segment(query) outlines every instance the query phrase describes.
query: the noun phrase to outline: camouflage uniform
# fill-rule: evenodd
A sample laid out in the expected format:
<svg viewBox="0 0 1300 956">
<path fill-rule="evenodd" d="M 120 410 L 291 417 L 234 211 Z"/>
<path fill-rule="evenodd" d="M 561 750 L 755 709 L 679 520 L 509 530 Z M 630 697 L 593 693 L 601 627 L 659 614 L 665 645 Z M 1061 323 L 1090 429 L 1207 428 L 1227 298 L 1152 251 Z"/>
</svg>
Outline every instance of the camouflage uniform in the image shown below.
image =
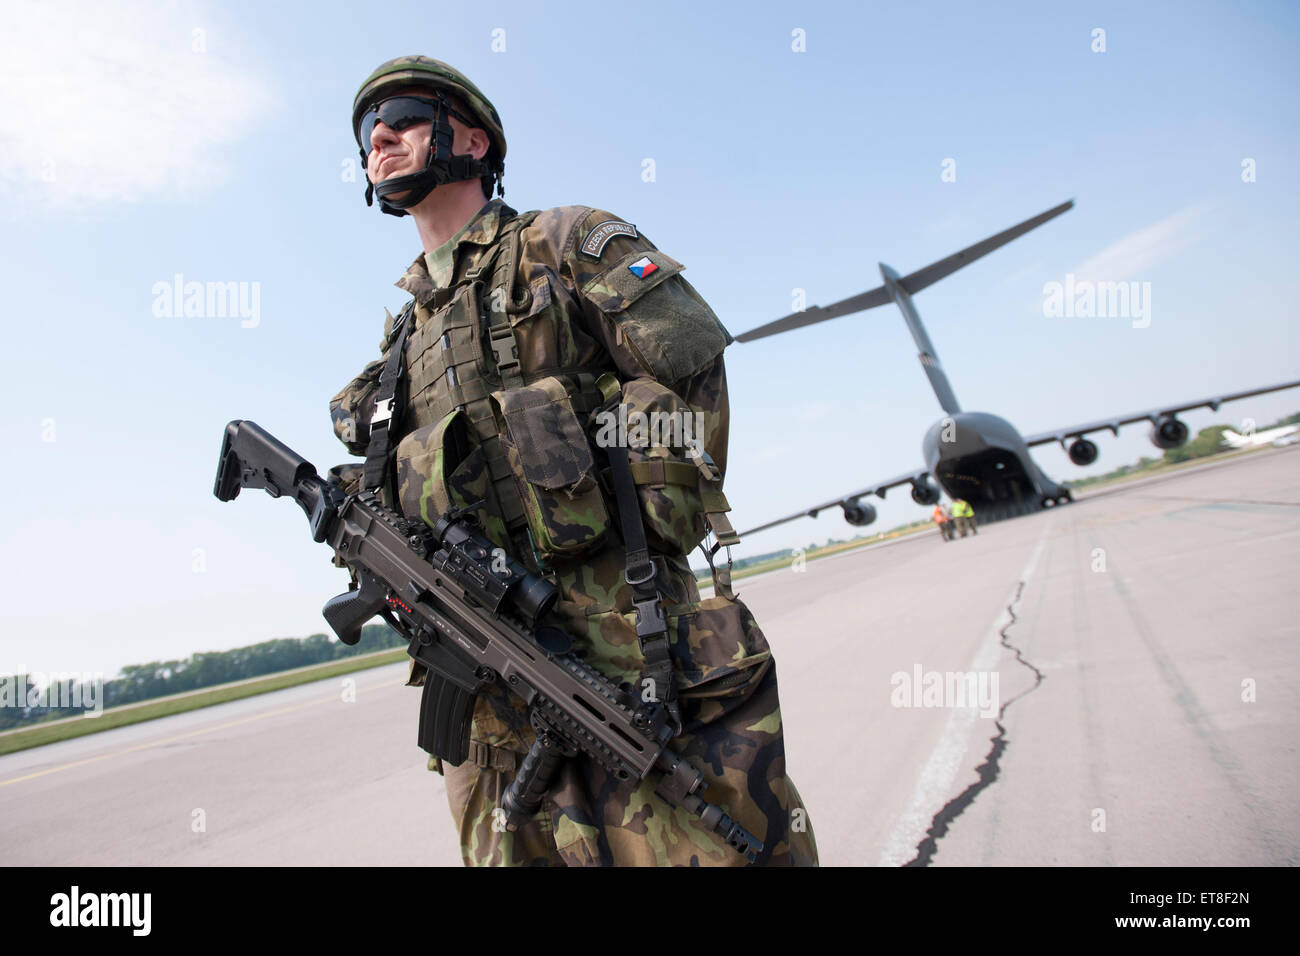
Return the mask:
<svg viewBox="0 0 1300 956">
<path fill-rule="evenodd" d="M 584 431 L 588 415 L 613 389 L 630 408 L 645 413 L 699 413 L 702 445 L 724 471 L 729 417 L 722 350 L 732 339 L 671 260 L 619 217 L 588 207 L 562 207 L 519 216 L 499 199 L 490 201 L 448 246 L 415 260 L 397 285 L 414 296 L 413 324 L 405 348 L 409 382 L 405 413 L 392 427 L 396 451 L 395 483 L 384 492 L 405 514 L 432 520 L 447 506 L 477 503 L 487 534 L 514 557 L 550 576 L 560 590 L 559 615 L 581 656 L 610 677 L 636 687 L 644 668 L 613 498 Z M 786 770 L 775 667 L 765 638 L 745 606 L 721 593 L 703 602 L 685 556 L 704 535 L 706 513 L 727 507 L 697 483 L 696 465 L 672 452 L 675 442 L 629 450 L 666 614 L 684 731 L 669 745 L 707 775 L 704 795 L 766 844 L 759 864 L 816 865 L 816 849 L 808 814 Z M 655 775 L 631 792 L 585 757 L 568 761 L 542 810 L 516 832 L 504 832 L 493 812 L 534 737 L 521 704 L 498 687 L 478 698 L 469 761 L 442 769 L 466 865 L 742 865 L 745 861 L 685 810 L 672 807 L 653 793 Z M 390 315 L 378 359 L 330 401 L 336 433 L 353 454 L 365 454 L 376 383 L 396 336 Z M 447 284 L 430 277 L 429 260 Z M 413 664 L 412 685 L 424 679 Z"/>
</svg>

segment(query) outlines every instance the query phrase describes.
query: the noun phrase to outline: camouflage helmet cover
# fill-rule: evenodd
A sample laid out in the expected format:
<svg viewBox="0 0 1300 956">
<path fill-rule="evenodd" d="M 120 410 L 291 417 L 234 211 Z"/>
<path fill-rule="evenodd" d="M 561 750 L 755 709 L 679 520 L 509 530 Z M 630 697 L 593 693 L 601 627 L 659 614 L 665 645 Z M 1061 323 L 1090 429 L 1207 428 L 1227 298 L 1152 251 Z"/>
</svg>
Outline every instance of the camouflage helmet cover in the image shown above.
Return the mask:
<svg viewBox="0 0 1300 956">
<path fill-rule="evenodd" d="M 459 97 L 488 134 L 495 152 L 492 165 L 498 169 L 503 168 L 506 151 L 506 141 L 502 124 L 496 109 L 487 98 L 468 78 L 446 63 L 429 57 L 415 55 L 395 58 L 380 65 L 362 84 L 355 98 L 352 113 L 352 126 L 355 137 L 363 114 L 372 105 L 397 90 L 414 86 L 424 86 Z"/>
</svg>

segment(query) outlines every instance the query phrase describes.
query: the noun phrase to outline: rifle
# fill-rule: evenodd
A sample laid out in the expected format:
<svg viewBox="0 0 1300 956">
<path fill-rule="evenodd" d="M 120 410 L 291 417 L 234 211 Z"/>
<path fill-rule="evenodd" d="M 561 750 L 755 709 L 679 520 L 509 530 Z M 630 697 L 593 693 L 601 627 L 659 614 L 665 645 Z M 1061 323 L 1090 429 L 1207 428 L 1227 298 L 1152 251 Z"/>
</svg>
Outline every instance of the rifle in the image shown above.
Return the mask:
<svg viewBox="0 0 1300 956">
<path fill-rule="evenodd" d="M 263 488 L 274 498 L 290 495 L 307 515 L 313 541 L 328 544 L 353 573 L 350 589 L 325 603 L 322 614 L 341 641 L 352 646 L 360 639 L 362 625 L 378 614 L 408 642 L 408 654 L 426 667 L 417 743 L 426 751 L 456 766 L 467 759 L 475 698 L 495 683 L 524 700 L 537 738 L 501 800 L 505 829 L 513 831 L 537 812 L 563 761 L 584 753 L 625 784 L 633 787 L 653 772 L 661 774 L 654 792 L 668 803 L 689 810 L 752 864 L 764 845 L 699 793 L 705 776 L 666 745 L 676 732 L 662 701 L 640 701 L 574 654 L 570 637 L 551 616 L 558 594 L 551 582 L 525 569 L 484 537 L 470 509 L 451 509 L 430 528 L 423 520 L 406 518 L 385 507 L 372 490 L 349 494 L 318 476 L 315 467 L 252 421 L 235 420 L 225 427 L 214 490 L 217 499 L 232 501 L 243 488 Z"/>
</svg>

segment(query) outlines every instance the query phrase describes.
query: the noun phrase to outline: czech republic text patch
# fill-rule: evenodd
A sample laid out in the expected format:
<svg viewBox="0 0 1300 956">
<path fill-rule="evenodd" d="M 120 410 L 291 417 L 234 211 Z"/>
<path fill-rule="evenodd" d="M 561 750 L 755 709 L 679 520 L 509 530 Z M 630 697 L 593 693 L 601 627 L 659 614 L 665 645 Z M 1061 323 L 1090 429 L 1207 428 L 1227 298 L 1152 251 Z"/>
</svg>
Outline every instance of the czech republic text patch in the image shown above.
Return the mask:
<svg viewBox="0 0 1300 956">
<path fill-rule="evenodd" d="M 605 245 L 613 238 L 621 235 L 637 239 L 637 232 L 634 225 L 617 220 L 606 220 L 591 229 L 581 245 L 581 251 L 595 258 L 599 258 Z"/>
</svg>

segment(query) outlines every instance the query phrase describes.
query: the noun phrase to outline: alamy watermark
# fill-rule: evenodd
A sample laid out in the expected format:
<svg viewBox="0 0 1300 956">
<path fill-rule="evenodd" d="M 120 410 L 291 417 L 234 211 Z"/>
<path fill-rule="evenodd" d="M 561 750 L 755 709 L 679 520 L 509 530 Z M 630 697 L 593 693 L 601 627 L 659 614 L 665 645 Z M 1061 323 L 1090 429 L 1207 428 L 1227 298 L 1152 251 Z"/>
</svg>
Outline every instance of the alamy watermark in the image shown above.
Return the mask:
<svg viewBox="0 0 1300 956">
<path fill-rule="evenodd" d="M 1064 283 L 1053 281 L 1043 285 L 1043 316 L 1051 318 L 1070 317 L 1093 318 L 1131 318 L 1133 328 L 1147 328 L 1151 321 L 1151 283 L 1147 281 L 1098 281 L 1077 279 L 1073 273 L 1068 273 Z"/>
<path fill-rule="evenodd" d="M 98 672 L 64 673 L 23 672 L 18 674 L 0 676 L 0 708 L 71 710 L 84 710 L 83 717 L 99 717 L 103 711 L 103 674 Z"/>
<path fill-rule="evenodd" d="M 242 328 L 254 328 L 260 324 L 260 282 L 237 281 L 215 282 L 186 281 L 182 274 L 176 273 L 171 282 L 161 281 L 152 284 L 151 293 L 154 297 L 152 307 L 153 315 L 162 318 L 240 318 Z"/>
<path fill-rule="evenodd" d="M 978 708 L 980 717 L 996 717 L 999 711 L 999 675 L 997 671 L 955 672 L 923 671 L 922 664 L 916 663 L 911 673 L 899 671 L 891 675 L 891 706 L 899 708 Z"/>
<path fill-rule="evenodd" d="M 151 892 L 98 893 L 81 891 L 78 885 L 72 885 L 68 893 L 56 893 L 50 899 L 51 908 L 49 922 L 52 927 L 116 927 L 129 928 L 134 936 L 148 936 L 151 931 Z"/>
<path fill-rule="evenodd" d="M 644 448 L 648 446 L 675 447 L 685 448 L 691 457 L 700 457 L 705 430 L 705 413 L 679 411 L 646 413 L 636 410 L 629 411 L 626 404 L 619 404 L 617 413 L 611 410 L 599 412 L 595 417 L 598 427 L 595 437 L 596 444 L 603 448 L 617 447 Z"/>
</svg>

